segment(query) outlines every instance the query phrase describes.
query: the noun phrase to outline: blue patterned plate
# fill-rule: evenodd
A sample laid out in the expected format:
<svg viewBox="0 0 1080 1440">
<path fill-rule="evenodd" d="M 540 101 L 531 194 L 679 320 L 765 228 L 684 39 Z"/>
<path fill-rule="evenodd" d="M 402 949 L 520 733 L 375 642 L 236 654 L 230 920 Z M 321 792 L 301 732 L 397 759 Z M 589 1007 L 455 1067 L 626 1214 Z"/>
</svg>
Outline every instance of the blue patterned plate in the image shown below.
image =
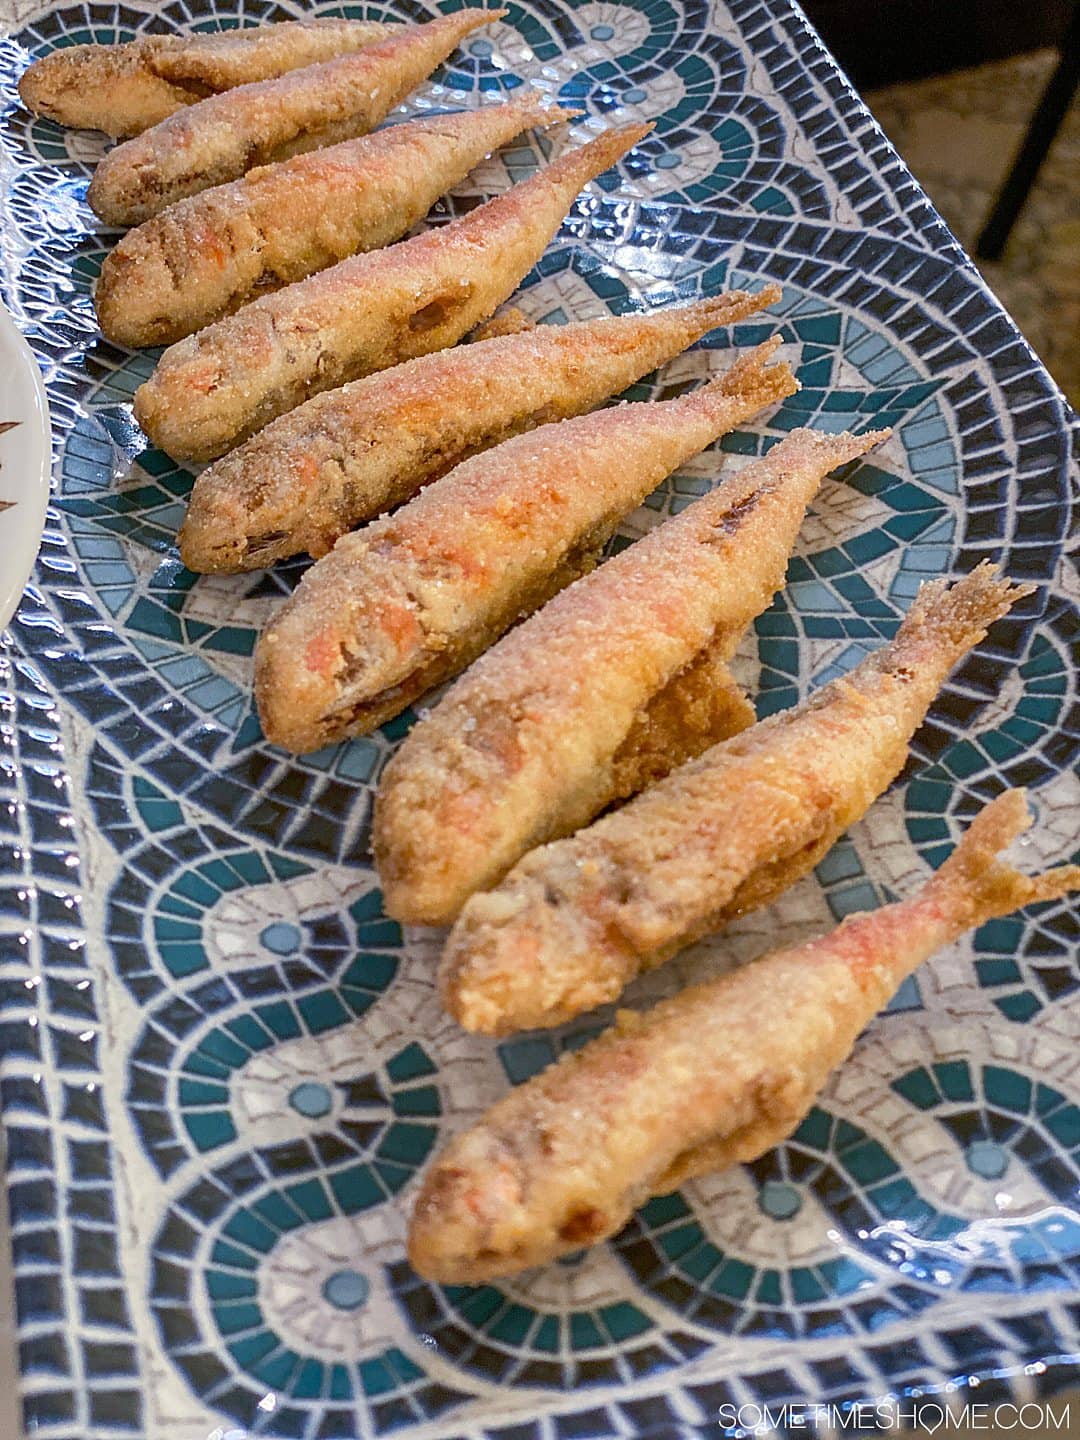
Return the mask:
<svg viewBox="0 0 1080 1440">
<path fill-rule="evenodd" d="M 1076 911 L 1059 904 L 987 926 L 928 965 L 871 1028 L 793 1139 L 759 1161 L 648 1204 L 610 1245 L 501 1285 L 441 1288 L 418 1280 L 402 1258 L 403 1219 L 418 1172 L 440 1139 L 605 1019 L 495 1045 L 463 1035 L 441 1014 L 430 985 L 437 940 L 386 919 L 366 853 L 372 787 L 410 714 L 372 737 L 294 761 L 264 743 L 251 707 L 250 656 L 256 630 L 301 573 L 299 563 L 244 577 L 195 577 L 180 565 L 173 540 L 191 478 L 142 442 L 128 402 L 153 360 L 108 346 L 95 332 L 88 290 L 107 245 L 83 201 L 99 140 L 28 119 L 12 93 L 26 59 L 61 43 L 294 15 L 299 7 L 242 0 L 201 7 L 5 0 L 2 283 L 47 376 L 60 457 L 42 560 L 12 627 L 4 669 L 0 1096 L 6 1121 L 24 1414 L 35 1436 L 66 1440 L 430 1436 L 501 1440 L 716 1434 L 732 1407 L 970 1393 L 980 1400 L 1053 1391 L 1069 1375 L 1080 1260 Z M 778 327 L 803 390 L 665 484 L 623 530 L 632 537 L 796 425 L 893 424 L 895 437 L 870 462 L 827 484 L 803 534 L 784 590 L 738 658 L 763 714 L 789 704 L 891 634 L 921 580 L 992 557 L 1039 588 L 953 677 L 917 739 L 908 773 L 783 902 L 641 983 L 636 999 L 660 994 L 723 954 L 742 958 L 915 886 L 980 803 L 1009 783 L 1031 786 L 1039 821 L 1030 860 L 1058 860 L 1076 845 L 1078 586 L 1067 556 L 1076 428 L 1063 400 L 787 0 L 523 1 L 415 96 L 410 110 L 469 105 L 528 81 L 586 109 L 578 135 L 611 118 L 656 117 L 650 140 L 584 195 L 521 294 L 524 308 L 548 322 L 649 305 L 772 276 L 785 286 L 778 313 L 716 336 L 634 392 L 664 394 Z M 531 139 L 490 160 L 436 212 L 445 218 L 537 166 L 547 139 Z M 429 16 L 421 3 L 349 9 L 350 14 Z"/>
<path fill-rule="evenodd" d="M 52 465 L 48 404 L 45 390 L 31 350 L 4 309 L 0 306 L 0 519 L 0 553 L 4 559 L 0 572 L 0 630 L 7 624 L 17 604 L 36 557 L 44 523 Z"/>
</svg>

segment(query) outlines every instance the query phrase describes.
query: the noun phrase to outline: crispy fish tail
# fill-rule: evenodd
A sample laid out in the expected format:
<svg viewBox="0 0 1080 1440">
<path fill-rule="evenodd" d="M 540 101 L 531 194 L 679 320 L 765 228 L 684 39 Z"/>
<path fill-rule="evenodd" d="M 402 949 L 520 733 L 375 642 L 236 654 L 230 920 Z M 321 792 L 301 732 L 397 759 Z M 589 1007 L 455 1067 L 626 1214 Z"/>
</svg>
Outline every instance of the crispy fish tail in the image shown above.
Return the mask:
<svg viewBox="0 0 1080 1440">
<path fill-rule="evenodd" d="M 926 886 L 926 900 L 938 908 L 945 928 L 945 939 L 952 939 L 971 929 L 1023 907 L 1053 901 L 1080 887 L 1080 865 L 1065 865 L 1031 877 L 998 857 L 1015 839 L 1029 829 L 1032 823 L 1024 789 L 1009 789 L 985 806 L 976 816 L 954 850 Z M 907 971 L 894 976 L 898 984 Z"/>
<path fill-rule="evenodd" d="M 830 934 L 791 949 L 781 950 L 679 993 L 646 1012 L 620 1012 L 610 1030 L 507 1094 L 474 1126 L 451 1141 L 427 1172 L 411 1219 L 408 1246 L 411 1263 L 427 1279 L 470 1284 L 537 1265 L 615 1233 L 649 1195 L 666 1193 L 690 1177 L 758 1156 L 790 1135 L 802 1121 L 833 1069 L 847 1057 L 863 1029 L 907 975 L 937 950 L 977 924 L 1028 903 L 1053 899 L 1080 887 L 1080 866 L 1066 866 L 1035 877 L 1023 876 L 996 856 L 1028 823 L 1022 792 L 1006 792 L 981 812 L 944 866 L 912 898 L 848 919 Z"/>
<path fill-rule="evenodd" d="M 922 585 L 892 645 L 887 651 L 878 652 L 878 663 L 898 673 L 908 664 L 922 664 L 930 654 L 936 657 L 937 668 L 946 672 L 969 650 L 984 638 L 991 624 L 1003 616 L 1021 599 L 1033 593 L 1035 586 L 1028 584 L 1015 585 L 999 573 L 991 562 L 983 561 L 970 573 L 951 583 L 943 578 Z"/>
</svg>

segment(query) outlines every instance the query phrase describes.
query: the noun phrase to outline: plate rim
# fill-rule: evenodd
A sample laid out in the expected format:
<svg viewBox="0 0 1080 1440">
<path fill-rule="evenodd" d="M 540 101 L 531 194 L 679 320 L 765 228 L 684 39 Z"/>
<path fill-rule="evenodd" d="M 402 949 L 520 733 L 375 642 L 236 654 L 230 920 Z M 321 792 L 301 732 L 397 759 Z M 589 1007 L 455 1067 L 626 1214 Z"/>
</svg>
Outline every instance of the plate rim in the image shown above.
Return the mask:
<svg viewBox="0 0 1080 1440">
<path fill-rule="evenodd" d="M 0 457 L 0 479 L 14 473 L 18 499 L 9 504 L 19 511 L 14 534 L 26 536 L 24 541 L 16 540 L 14 563 L 6 563 L 0 573 L 0 629 L 8 626 L 35 565 L 44 529 L 52 476 L 52 429 L 48 397 L 43 376 L 29 344 L 5 306 L 0 303 L 0 367 L 10 358 L 14 375 L 23 378 L 25 385 L 14 385 L 11 404 L 5 398 L 3 420 L 19 427 L 5 432 L 16 444 L 14 461 L 6 454 Z M 6 522 L 0 519 L 0 542 L 7 558 L 11 541 Z M 17 546 L 26 544 L 21 554 Z M 0 444 L 5 435 L 0 431 Z"/>
</svg>

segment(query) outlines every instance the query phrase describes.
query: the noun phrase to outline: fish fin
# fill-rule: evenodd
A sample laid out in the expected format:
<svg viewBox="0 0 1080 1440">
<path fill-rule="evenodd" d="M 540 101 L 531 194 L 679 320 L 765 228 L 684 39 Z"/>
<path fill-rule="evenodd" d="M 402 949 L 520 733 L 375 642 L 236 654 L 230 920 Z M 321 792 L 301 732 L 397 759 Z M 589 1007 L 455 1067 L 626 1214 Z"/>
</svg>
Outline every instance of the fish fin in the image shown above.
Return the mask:
<svg viewBox="0 0 1080 1440">
<path fill-rule="evenodd" d="M 773 403 L 797 392 L 801 387 L 786 361 L 772 366 L 766 364 L 782 343 L 781 336 L 775 335 L 738 358 L 726 371 L 709 381 L 702 390 L 729 396 L 740 396 L 761 406 Z"/>
<path fill-rule="evenodd" d="M 1080 887 L 1080 866 L 1066 865 L 1029 877 L 998 857 L 1001 852 L 1032 824 L 1024 789 L 1009 789 L 981 810 L 930 883 L 953 906 L 958 900 L 971 917 L 965 919 L 965 929 L 1029 905 L 1054 900 Z"/>
<path fill-rule="evenodd" d="M 899 631 L 908 639 L 920 634 L 962 654 L 980 641 L 992 623 L 1006 614 L 1018 600 L 1033 593 L 1035 586 L 1027 584 L 1013 585 L 990 561 L 983 561 L 974 570 L 957 580 L 938 579 L 922 585 Z"/>
<path fill-rule="evenodd" d="M 480 324 L 465 337 L 465 343 L 475 343 L 490 339 L 528 332 L 536 328 L 536 323 L 515 306 L 509 306 Z"/>
</svg>

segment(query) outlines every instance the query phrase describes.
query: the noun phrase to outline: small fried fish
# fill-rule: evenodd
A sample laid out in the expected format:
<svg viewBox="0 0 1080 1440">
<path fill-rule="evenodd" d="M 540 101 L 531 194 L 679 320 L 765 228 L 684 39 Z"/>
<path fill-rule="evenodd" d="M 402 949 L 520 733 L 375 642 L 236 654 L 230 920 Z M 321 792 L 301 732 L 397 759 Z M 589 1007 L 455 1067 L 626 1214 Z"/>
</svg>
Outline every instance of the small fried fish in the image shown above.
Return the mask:
<svg viewBox="0 0 1080 1440">
<path fill-rule="evenodd" d="M 186 107 L 113 149 L 99 164 L 86 194 L 89 205 L 106 224 L 124 226 L 140 223 L 187 196 L 236 179 L 252 168 L 369 132 L 472 31 L 500 17 L 505 11 L 467 8 L 420 26 L 395 27 L 390 36 L 358 51 L 265 80 L 239 86 Z"/>
<path fill-rule="evenodd" d="M 494 1034 L 556 1024 L 617 997 L 633 978 L 734 917 L 768 902 L 812 869 L 844 830 L 861 816 L 903 768 L 910 740 L 950 670 L 1029 587 L 1012 588 L 985 563 L 950 587 L 942 580 L 924 586 L 893 640 L 807 700 L 714 747 L 592 826 L 527 854 L 495 889 L 469 899 L 449 936 L 439 974 L 445 1005 L 465 1028 Z"/>
<path fill-rule="evenodd" d="M 496 317 L 508 333 L 421 357 L 315 397 L 275 421 L 207 469 L 196 479 L 178 541 L 185 566 L 199 572 L 232 572 L 262 567 L 303 550 L 318 558 L 358 524 L 404 502 L 428 481 L 469 457 L 523 431 L 589 410 L 663 363 L 714 328 L 741 320 L 780 298 L 779 287 L 769 285 L 755 295 L 739 291 L 648 314 L 526 329 L 522 315 Z"/>
<path fill-rule="evenodd" d="M 755 1159 L 788 1137 L 806 1116 L 832 1071 L 848 1057 L 863 1029 L 922 961 L 972 928 L 1024 906 L 1052 900 L 1080 887 L 1080 866 L 1063 867 L 1029 878 L 996 857 L 1030 822 L 1022 790 L 1006 791 L 979 813 L 945 864 L 910 899 L 848 918 L 833 932 L 795 948 L 780 950 L 687 990 L 645 1012 L 620 1012 L 612 1029 L 504 1096 L 476 1125 L 450 1142 L 428 1171 L 413 1212 L 408 1241 L 409 1260 L 420 1275 L 443 1283 L 472 1284 L 538 1265 L 617 1233 L 649 1195 L 668 1193 L 694 1176 Z"/>
<path fill-rule="evenodd" d="M 352 255 L 389 245 L 425 216 L 438 197 L 465 177 L 484 157 L 528 128 L 553 126 L 577 113 L 543 105 L 538 95 L 530 94 L 478 110 L 420 118 L 249 172 L 240 179 L 184 199 L 126 234 L 104 261 L 95 292 L 97 316 L 105 338 L 126 346 L 169 345 L 235 310 L 252 299 L 290 284 Z"/>
<path fill-rule="evenodd" d="M 133 41 L 111 45 L 86 44 L 60 47 L 30 65 L 17 86 L 22 103 L 32 112 L 68 127 L 99 130 L 116 139 L 134 136 L 199 100 L 242 84 L 274 78 L 293 70 L 349 53 L 390 37 L 403 27 L 381 23 L 340 19 L 308 19 L 222 32 L 190 35 L 145 35 Z"/>
<path fill-rule="evenodd" d="M 648 742 L 647 706 L 709 646 L 730 660 L 742 633 L 780 587 L 805 511 L 828 471 L 865 453 L 885 435 L 835 436 L 802 429 L 567 591 L 486 654 L 412 731 L 387 766 L 376 798 L 373 843 L 387 908 L 400 921 L 433 924 L 450 922 L 471 893 L 495 884 L 530 847 L 569 833 L 629 791 L 622 769 L 626 753 L 637 757 Z"/>
<path fill-rule="evenodd" d="M 295 751 L 310 751 L 377 727 L 441 681 L 460 670 L 514 623 L 590 567 L 622 516 L 639 504 L 668 474 L 722 434 L 797 388 L 787 365 L 764 367 L 776 341 L 768 343 L 695 392 L 667 402 L 626 404 L 539 428 L 467 460 L 391 516 L 343 537 L 330 553 L 312 567 L 258 641 L 255 657 L 255 694 L 266 738 Z"/>
<path fill-rule="evenodd" d="M 453 345 L 503 303 L 541 254 L 584 184 L 611 166 L 651 129 L 646 124 L 608 130 L 589 143 L 567 153 L 539 173 L 456 220 L 385 249 L 349 259 L 265 297 L 169 348 L 133 400 L 136 419 L 153 442 L 176 459 L 202 461 L 214 458 L 310 397 L 353 379 Z"/>
</svg>

